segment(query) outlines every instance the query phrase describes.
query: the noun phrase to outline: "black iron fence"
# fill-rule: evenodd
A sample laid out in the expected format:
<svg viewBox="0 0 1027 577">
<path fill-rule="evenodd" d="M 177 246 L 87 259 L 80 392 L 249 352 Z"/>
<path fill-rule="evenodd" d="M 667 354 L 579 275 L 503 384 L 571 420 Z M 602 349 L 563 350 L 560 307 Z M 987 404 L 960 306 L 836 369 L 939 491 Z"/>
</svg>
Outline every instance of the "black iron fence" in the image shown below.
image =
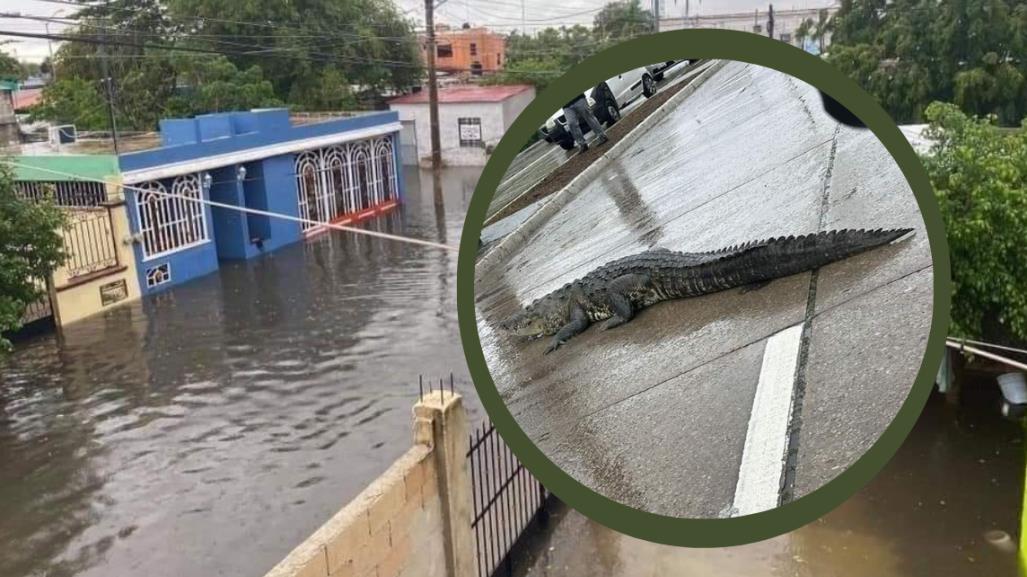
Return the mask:
<svg viewBox="0 0 1027 577">
<path fill-rule="evenodd" d="M 471 472 L 474 513 L 472 525 L 475 535 L 479 577 L 487 577 L 512 572 L 510 552 L 522 533 L 544 508 L 548 490 L 527 471 L 500 437 L 493 424 L 486 422 L 470 435 L 470 447 L 467 455 Z"/>
<path fill-rule="evenodd" d="M 29 200 L 40 201 L 50 197 L 56 205 L 66 207 L 94 207 L 99 206 L 108 200 L 105 183 L 85 181 L 56 181 L 52 182 L 34 181 L 17 181 L 14 186 L 19 197 Z"/>
<path fill-rule="evenodd" d="M 79 209 L 69 212 L 69 226 L 63 231 L 64 249 L 68 255 L 67 266 L 68 281 L 119 266 L 116 243 L 109 211 L 103 207 L 95 209 Z"/>
</svg>

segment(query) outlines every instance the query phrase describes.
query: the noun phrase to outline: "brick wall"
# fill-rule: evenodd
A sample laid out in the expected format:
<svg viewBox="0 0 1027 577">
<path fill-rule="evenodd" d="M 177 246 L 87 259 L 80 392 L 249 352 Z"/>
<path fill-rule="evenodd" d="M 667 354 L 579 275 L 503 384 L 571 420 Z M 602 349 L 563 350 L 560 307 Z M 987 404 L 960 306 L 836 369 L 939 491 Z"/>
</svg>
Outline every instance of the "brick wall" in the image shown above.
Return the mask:
<svg viewBox="0 0 1027 577">
<path fill-rule="evenodd" d="M 466 448 L 467 430 L 459 395 L 448 394 L 443 398 L 436 393 L 423 399 L 415 409 L 417 423 L 422 425 L 415 433 L 415 445 L 353 500 L 331 518 L 264 577 L 444 577 L 451 574 L 467 574 L 467 555 L 474 556 L 465 532 L 454 540 L 452 527 L 470 528 L 465 506 L 453 506 L 452 497 L 467 499 L 465 491 L 446 491 L 443 486 L 453 480 L 453 471 L 442 471 L 447 467 L 465 473 L 465 449 L 452 450 L 453 442 L 462 440 Z M 460 518 L 453 520 L 454 510 Z"/>
</svg>

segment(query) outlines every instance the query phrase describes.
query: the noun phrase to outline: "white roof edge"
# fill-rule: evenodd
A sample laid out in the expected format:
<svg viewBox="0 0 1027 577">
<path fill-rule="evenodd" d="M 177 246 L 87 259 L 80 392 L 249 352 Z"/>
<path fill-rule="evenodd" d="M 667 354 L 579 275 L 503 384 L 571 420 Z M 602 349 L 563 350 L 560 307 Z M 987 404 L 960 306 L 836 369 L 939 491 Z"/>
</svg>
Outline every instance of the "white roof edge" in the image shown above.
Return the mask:
<svg viewBox="0 0 1027 577">
<path fill-rule="evenodd" d="M 339 133 L 308 138 L 252 148 L 214 156 L 188 160 L 141 169 L 122 172 L 122 183 L 127 184 L 134 184 L 208 170 L 285 154 L 383 135 L 400 131 L 402 127 L 400 121 Z"/>
</svg>

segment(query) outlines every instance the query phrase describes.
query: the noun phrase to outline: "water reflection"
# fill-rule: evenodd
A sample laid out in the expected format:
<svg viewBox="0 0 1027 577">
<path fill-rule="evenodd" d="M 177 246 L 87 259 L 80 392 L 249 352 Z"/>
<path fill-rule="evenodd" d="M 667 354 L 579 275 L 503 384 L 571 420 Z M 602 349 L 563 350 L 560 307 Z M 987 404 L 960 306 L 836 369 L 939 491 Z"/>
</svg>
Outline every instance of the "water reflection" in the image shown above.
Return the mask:
<svg viewBox="0 0 1027 577">
<path fill-rule="evenodd" d="M 410 446 L 410 408 L 419 372 L 434 377 L 456 372 L 475 416 L 481 413 L 464 370 L 455 311 L 455 256 L 433 249 L 342 233 L 328 233 L 252 262 L 227 264 L 218 272 L 140 303 L 130 304 L 68 327 L 61 338 L 51 334 L 20 344 L 0 371 L 0 576 L 49 575 L 261 575 Z M 438 213 L 430 190 L 431 178 L 413 171 L 406 174 L 407 201 L 402 210 L 368 226 L 387 232 L 456 243 L 478 170 L 448 170 L 444 176 L 445 204 Z"/>
</svg>

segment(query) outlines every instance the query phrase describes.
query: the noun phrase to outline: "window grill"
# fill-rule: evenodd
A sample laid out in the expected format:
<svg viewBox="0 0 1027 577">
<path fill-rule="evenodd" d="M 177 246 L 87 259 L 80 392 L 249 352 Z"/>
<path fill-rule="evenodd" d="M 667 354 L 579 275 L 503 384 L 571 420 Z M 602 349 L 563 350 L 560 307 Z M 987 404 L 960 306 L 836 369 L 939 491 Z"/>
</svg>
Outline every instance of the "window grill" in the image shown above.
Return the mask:
<svg viewBox="0 0 1027 577">
<path fill-rule="evenodd" d="M 72 207 L 92 207 L 99 206 L 108 200 L 105 183 L 88 181 L 16 181 L 15 186 L 15 191 L 18 196 L 24 199 L 38 202 L 51 197 L 53 202 L 59 206 Z"/>
<path fill-rule="evenodd" d="M 144 259 L 154 258 L 206 242 L 208 238 L 205 209 L 202 204 L 201 180 L 198 174 L 181 175 L 173 181 L 170 197 L 164 184 L 158 181 L 150 181 L 140 185 L 136 205 L 142 241 Z"/>
</svg>

